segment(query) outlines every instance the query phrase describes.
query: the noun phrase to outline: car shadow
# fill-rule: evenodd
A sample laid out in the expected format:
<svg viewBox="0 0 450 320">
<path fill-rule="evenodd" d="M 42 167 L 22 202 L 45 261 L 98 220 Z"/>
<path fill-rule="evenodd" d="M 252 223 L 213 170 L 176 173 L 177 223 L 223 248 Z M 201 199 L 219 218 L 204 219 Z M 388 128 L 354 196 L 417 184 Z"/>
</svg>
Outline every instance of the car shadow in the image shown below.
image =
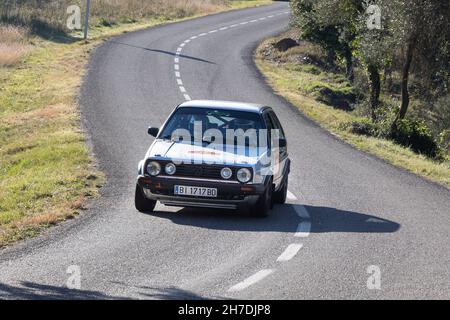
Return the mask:
<svg viewBox="0 0 450 320">
<path fill-rule="evenodd" d="M 208 229 L 250 232 L 296 232 L 298 224 L 302 219 L 297 215 L 300 205 L 294 204 L 288 204 L 284 205 L 275 205 L 270 216 L 266 218 L 256 218 L 238 211 L 215 209 L 189 208 L 181 208 L 177 211 L 156 211 L 151 214 L 152 216 L 170 220 L 175 224 L 198 227 Z M 355 233 L 390 233 L 395 232 L 400 228 L 400 224 L 383 218 L 368 214 L 339 209 L 335 208 L 311 206 L 303 206 L 308 211 L 311 221 L 311 233 L 327 233 L 332 232 Z"/>
</svg>

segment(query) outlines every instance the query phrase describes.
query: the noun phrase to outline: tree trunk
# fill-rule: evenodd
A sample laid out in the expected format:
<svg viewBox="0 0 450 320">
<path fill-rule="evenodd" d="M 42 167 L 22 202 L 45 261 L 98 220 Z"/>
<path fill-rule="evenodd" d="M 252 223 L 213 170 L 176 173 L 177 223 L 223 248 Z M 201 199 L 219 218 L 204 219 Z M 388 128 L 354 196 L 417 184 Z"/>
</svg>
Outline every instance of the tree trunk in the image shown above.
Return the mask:
<svg viewBox="0 0 450 320">
<path fill-rule="evenodd" d="M 336 53 L 334 49 L 328 49 L 327 56 L 327 64 L 328 64 L 330 68 L 334 69 L 335 67 Z"/>
<path fill-rule="evenodd" d="M 375 65 L 371 64 L 368 67 L 369 80 L 370 86 L 370 100 L 371 116 L 373 121 L 377 120 L 376 119 L 376 109 L 378 108 L 379 104 L 379 100 L 381 89 L 381 85 L 380 76 L 378 68 Z"/>
<path fill-rule="evenodd" d="M 402 73 L 402 83 L 401 85 L 402 101 L 398 117 L 399 119 L 403 119 L 405 117 L 410 101 L 408 88 L 408 84 L 410 68 L 413 57 L 414 49 L 415 49 L 416 39 L 413 35 L 408 41 L 406 50 L 405 59 L 403 66 Z"/>
<path fill-rule="evenodd" d="M 354 79 L 353 60 L 352 54 L 351 50 L 346 50 L 345 54 L 346 64 L 346 75 L 348 80 L 352 83 L 353 83 Z"/>
</svg>

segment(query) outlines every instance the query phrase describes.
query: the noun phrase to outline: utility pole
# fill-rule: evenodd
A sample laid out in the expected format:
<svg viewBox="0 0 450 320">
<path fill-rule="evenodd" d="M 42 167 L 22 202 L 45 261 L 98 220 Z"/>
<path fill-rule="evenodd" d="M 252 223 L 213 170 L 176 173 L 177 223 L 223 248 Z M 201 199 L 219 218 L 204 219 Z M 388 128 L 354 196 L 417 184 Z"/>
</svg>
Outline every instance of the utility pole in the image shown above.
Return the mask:
<svg viewBox="0 0 450 320">
<path fill-rule="evenodd" d="M 88 26 L 89 22 L 90 8 L 90 0 L 86 0 L 86 11 L 84 27 L 84 38 L 86 41 L 88 34 Z"/>
</svg>

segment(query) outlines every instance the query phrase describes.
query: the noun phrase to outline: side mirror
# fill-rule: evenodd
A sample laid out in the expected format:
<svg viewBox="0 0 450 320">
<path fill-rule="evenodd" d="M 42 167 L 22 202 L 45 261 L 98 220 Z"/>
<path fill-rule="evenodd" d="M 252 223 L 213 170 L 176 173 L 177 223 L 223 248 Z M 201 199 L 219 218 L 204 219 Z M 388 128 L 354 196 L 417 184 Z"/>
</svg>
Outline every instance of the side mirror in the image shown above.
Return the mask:
<svg viewBox="0 0 450 320">
<path fill-rule="evenodd" d="M 279 148 L 286 148 L 287 146 L 287 140 L 283 138 L 280 138 L 279 141 Z"/>
<path fill-rule="evenodd" d="M 160 128 L 153 127 L 149 127 L 148 130 L 148 134 L 154 137 L 156 137 L 158 135 L 159 129 Z"/>
</svg>

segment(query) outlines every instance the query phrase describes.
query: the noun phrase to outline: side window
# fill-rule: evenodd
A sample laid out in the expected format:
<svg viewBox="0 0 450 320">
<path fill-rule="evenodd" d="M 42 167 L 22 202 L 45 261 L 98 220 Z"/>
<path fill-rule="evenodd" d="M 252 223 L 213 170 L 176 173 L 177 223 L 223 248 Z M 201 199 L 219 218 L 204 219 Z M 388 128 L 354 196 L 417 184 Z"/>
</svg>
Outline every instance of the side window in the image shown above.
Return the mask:
<svg viewBox="0 0 450 320">
<path fill-rule="evenodd" d="M 267 111 L 263 114 L 263 118 L 266 124 L 268 130 L 270 130 L 275 128 L 274 124 Z"/>
<path fill-rule="evenodd" d="M 264 112 L 263 115 L 264 122 L 265 122 L 267 127 L 268 133 L 267 131 L 268 142 L 268 146 L 272 145 L 271 144 L 271 130 L 275 128 L 271 118 L 270 117 L 268 113 L 269 112 Z"/>
<path fill-rule="evenodd" d="M 280 122 L 276 115 L 273 111 L 269 111 L 268 114 L 273 124 L 274 129 L 278 129 L 279 131 L 280 137 L 284 139 L 285 138 L 285 134 Z"/>
</svg>

